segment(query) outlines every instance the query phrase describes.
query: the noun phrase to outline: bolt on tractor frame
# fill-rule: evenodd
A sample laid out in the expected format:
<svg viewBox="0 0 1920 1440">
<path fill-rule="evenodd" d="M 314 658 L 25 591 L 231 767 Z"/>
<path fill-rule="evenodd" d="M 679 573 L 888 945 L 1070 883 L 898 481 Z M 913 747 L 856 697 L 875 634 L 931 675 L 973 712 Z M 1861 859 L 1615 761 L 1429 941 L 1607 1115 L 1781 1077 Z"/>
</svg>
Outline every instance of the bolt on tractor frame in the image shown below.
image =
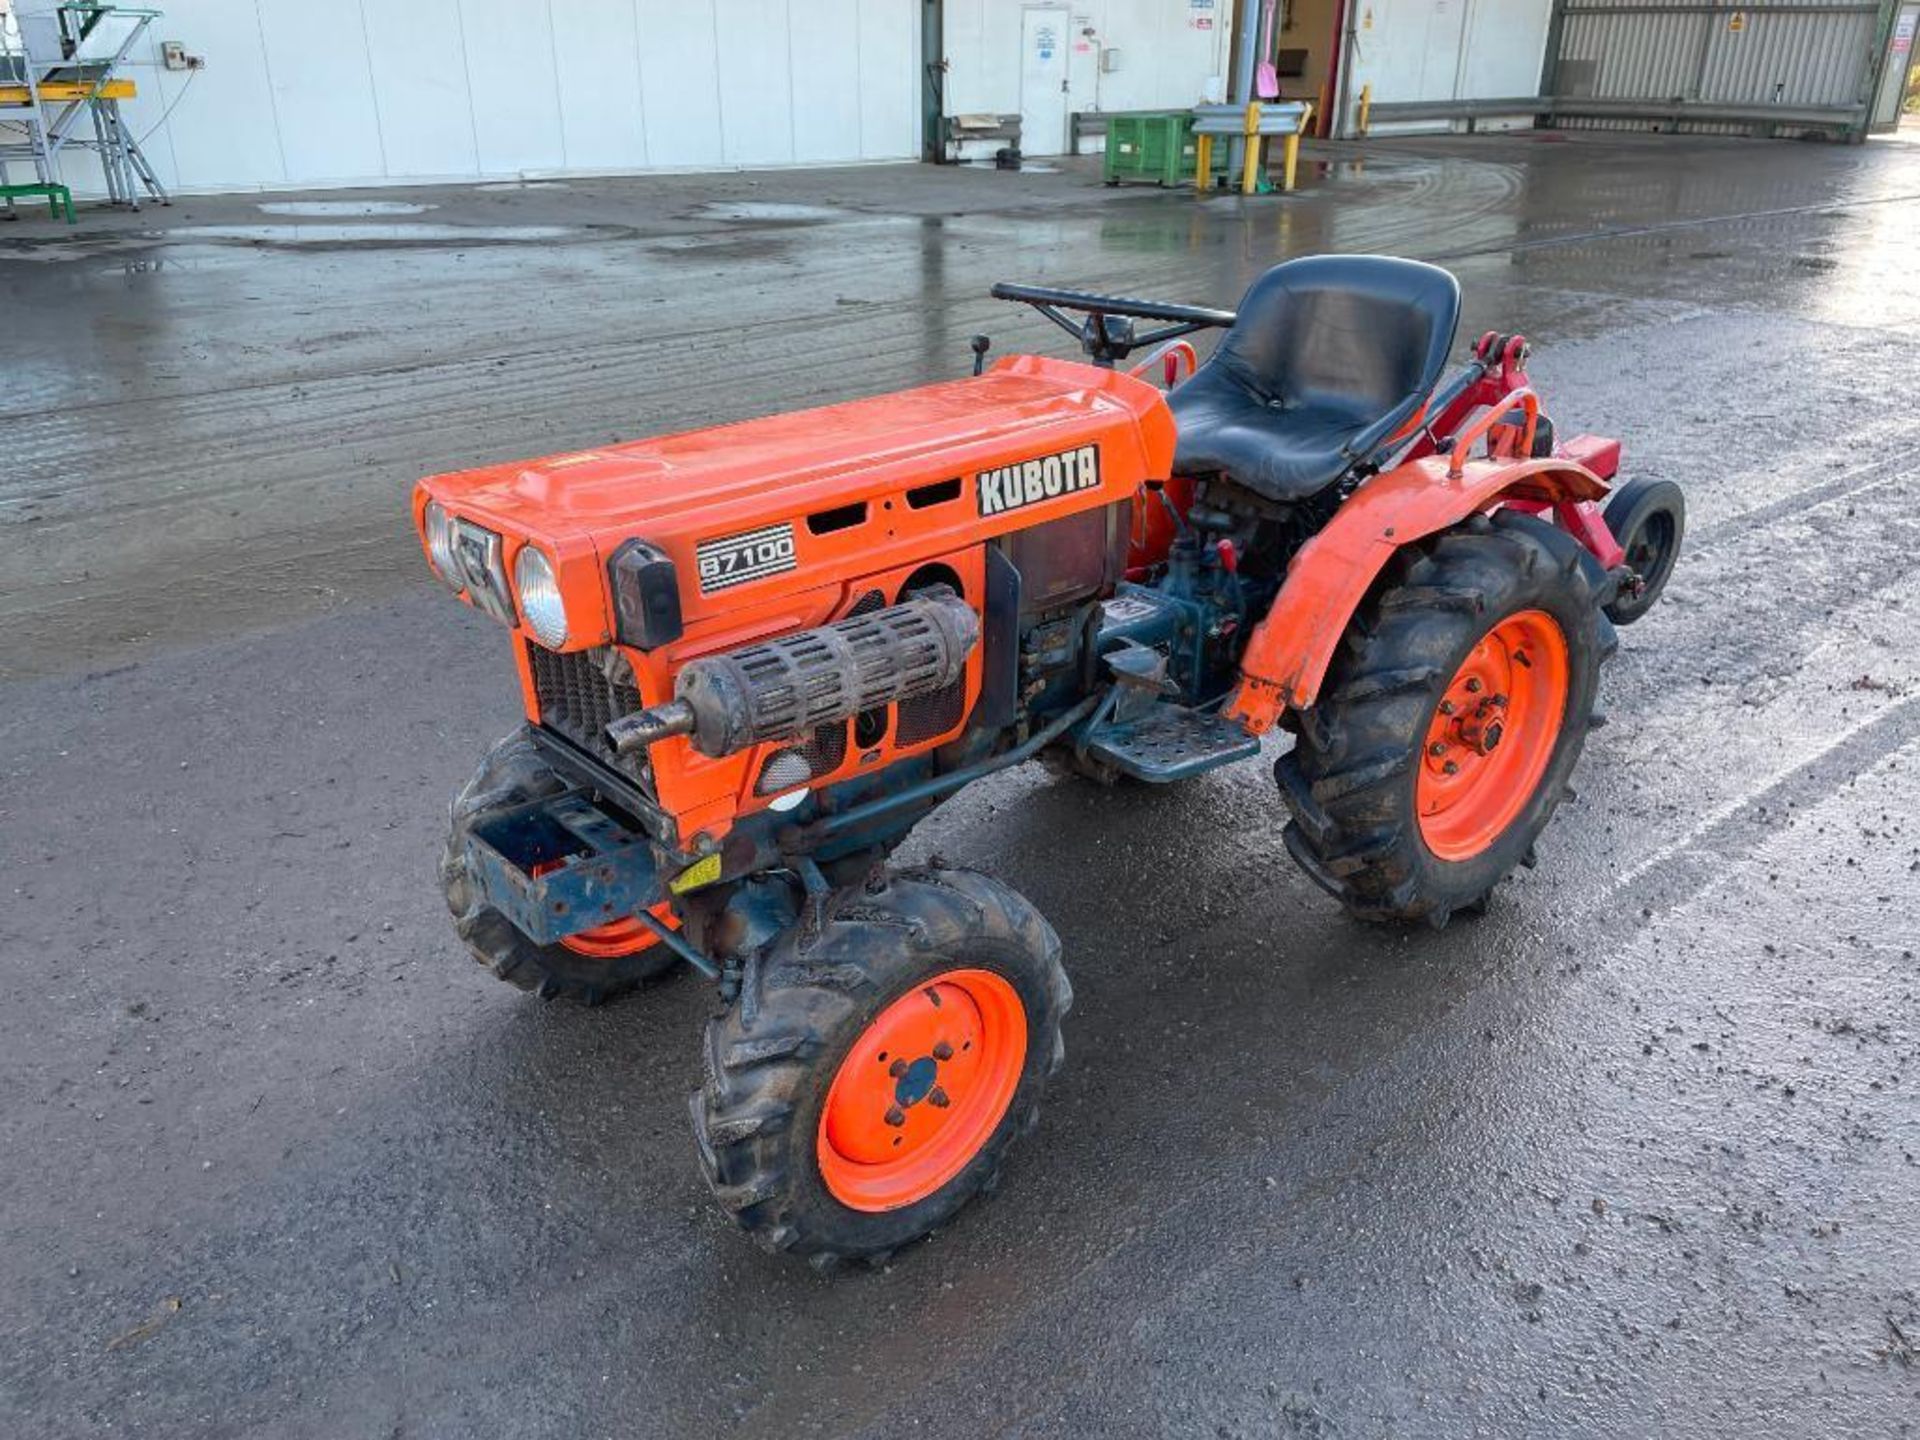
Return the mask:
<svg viewBox="0 0 1920 1440">
<path fill-rule="evenodd" d="M 1233 312 L 1024 286 L 996 286 L 1074 335 L 1084 362 L 1018 354 L 988 365 L 989 341 L 975 336 L 973 376 L 866 400 L 421 481 L 413 508 L 431 569 L 464 599 L 509 628 L 527 723 L 491 750 L 454 804 L 441 878 L 460 938 L 493 973 L 541 996 L 600 1002 L 688 966 L 717 984 L 693 1119 L 700 1164 L 721 1206 L 768 1248 L 825 1263 L 884 1255 L 928 1232 L 993 1183 L 1008 1144 L 1034 1125 L 1071 997 L 1057 936 L 1028 901 L 999 879 L 944 866 L 892 867 L 888 855 L 941 801 L 975 780 L 1033 759 L 1094 783 L 1171 783 L 1252 758 L 1276 728 L 1292 736 L 1274 764 L 1292 857 L 1355 916 L 1438 925 L 1472 911 L 1533 851 L 1577 763 L 1616 626 L 1638 619 L 1662 591 L 1680 550 L 1685 506 L 1670 483 L 1638 481 L 1615 490 L 1620 442 L 1580 434 L 1560 441 L 1526 372 L 1526 340 L 1488 333 L 1448 379 L 1459 291 L 1448 273 L 1410 260 L 1324 255 L 1275 266 Z M 1224 332 L 1203 364 L 1189 336 Z"/>
</svg>

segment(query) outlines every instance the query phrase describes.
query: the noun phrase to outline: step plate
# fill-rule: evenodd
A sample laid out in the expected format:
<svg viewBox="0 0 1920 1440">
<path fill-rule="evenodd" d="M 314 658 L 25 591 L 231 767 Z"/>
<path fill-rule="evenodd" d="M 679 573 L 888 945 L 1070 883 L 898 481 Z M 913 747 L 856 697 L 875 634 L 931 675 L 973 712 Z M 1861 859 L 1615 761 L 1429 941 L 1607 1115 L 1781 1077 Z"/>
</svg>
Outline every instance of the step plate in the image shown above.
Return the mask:
<svg viewBox="0 0 1920 1440">
<path fill-rule="evenodd" d="M 1151 783 L 1166 783 L 1187 778 L 1258 753 L 1260 741 L 1231 720 L 1162 703 L 1133 721 L 1104 724 L 1088 733 L 1087 753 L 1111 764 L 1124 773 Z"/>
</svg>

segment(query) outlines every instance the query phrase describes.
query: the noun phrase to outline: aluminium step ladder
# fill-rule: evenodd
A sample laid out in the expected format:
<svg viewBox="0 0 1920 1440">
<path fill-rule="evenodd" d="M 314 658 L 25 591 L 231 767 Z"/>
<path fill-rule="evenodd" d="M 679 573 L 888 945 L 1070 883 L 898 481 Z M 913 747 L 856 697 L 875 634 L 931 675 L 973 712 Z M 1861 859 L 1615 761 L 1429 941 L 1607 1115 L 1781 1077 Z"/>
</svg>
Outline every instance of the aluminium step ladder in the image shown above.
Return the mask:
<svg viewBox="0 0 1920 1440">
<path fill-rule="evenodd" d="M 51 5 L 43 0 L 15 0 L 11 16 L 0 14 L 0 192 L 10 213 L 16 194 L 41 194 L 54 204 L 63 199 L 71 221 L 71 196 L 60 175 L 60 157 L 66 149 L 95 151 L 111 203 L 139 209 L 144 194 L 166 205 L 171 200 L 126 123 L 119 103 L 136 95 L 135 83 L 118 72 L 160 12 L 81 0 Z M 9 163 L 31 163 L 36 181 L 26 186 L 8 185 Z M 88 44 L 103 27 L 115 38 L 88 51 Z"/>
</svg>

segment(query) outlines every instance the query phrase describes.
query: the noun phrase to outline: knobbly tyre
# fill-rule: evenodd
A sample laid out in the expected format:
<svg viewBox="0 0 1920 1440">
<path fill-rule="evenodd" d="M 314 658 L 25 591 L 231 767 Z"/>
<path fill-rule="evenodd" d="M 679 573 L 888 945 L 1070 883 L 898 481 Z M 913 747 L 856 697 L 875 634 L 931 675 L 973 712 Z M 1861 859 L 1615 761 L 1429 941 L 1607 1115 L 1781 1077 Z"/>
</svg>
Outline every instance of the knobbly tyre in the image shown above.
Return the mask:
<svg viewBox="0 0 1920 1440">
<path fill-rule="evenodd" d="M 994 294 L 1033 305 L 1080 341 L 1084 362 L 1019 354 L 988 365 L 978 336 L 972 377 L 825 408 L 422 481 L 414 510 L 432 568 L 467 601 L 509 627 L 528 723 L 492 749 L 454 803 L 442 877 L 460 938 L 498 976 L 541 995 L 597 1004 L 686 964 L 715 982 L 722 1004 L 705 1031 L 705 1079 L 691 1106 L 699 1160 L 720 1204 L 766 1247 L 817 1261 L 882 1256 L 931 1230 L 994 1181 L 1008 1144 L 1033 1127 L 1071 997 L 1057 936 L 1031 904 L 1002 882 L 961 868 L 889 868 L 888 854 L 926 814 L 970 781 L 1037 757 L 1103 781 L 1173 782 L 1251 757 L 1276 725 L 1294 736 L 1275 766 L 1291 855 L 1355 916 L 1435 925 L 1484 906 L 1492 888 L 1533 854 L 1581 753 L 1615 626 L 1643 615 L 1672 573 L 1685 518 L 1680 492 L 1662 481 L 1614 489 L 1619 441 L 1556 434 L 1525 374 L 1526 341 L 1488 333 L 1449 379 L 1459 288 L 1446 271 L 1402 259 L 1322 255 L 1277 266 L 1251 286 L 1237 313 L 1003 284 Z M 1186 337 L 1211 326 L 1226 332 L 1203 366 Z"/>
</svg>

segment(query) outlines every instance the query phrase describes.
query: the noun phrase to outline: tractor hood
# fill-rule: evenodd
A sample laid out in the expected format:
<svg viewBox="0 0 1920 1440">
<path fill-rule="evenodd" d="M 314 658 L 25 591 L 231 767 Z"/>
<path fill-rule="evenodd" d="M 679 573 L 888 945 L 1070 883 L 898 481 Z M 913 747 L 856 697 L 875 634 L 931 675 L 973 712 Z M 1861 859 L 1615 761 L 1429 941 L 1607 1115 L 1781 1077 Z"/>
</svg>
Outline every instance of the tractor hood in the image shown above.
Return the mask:
<svg viewBox="0 0 1920 1440">
<path fill-rule="evenodd" d="M 796 587 L 795 572 L 810 586 L 845 580 L 1084 509 L 1128 500 L 1145 480 L 1167 476 L 1175 426 L 1159 389 L 1115 371 L 1046 357 L 1006 358 L 986 374 L 866 399 L 613 446 L 431 477 L 416 487 L 416 522 L 429 500 L 503 537 L 509 566 L 519 545 L 536 542 L 563 571 L 562 588 L 577 593 L 590 563 L 602 588 L 605 562 L 623 543 L 640 540 L 672 561 L 688 620 Z M 603 632 L 574 634 L 565 648 L 606 641 Z"/>
</svg>

